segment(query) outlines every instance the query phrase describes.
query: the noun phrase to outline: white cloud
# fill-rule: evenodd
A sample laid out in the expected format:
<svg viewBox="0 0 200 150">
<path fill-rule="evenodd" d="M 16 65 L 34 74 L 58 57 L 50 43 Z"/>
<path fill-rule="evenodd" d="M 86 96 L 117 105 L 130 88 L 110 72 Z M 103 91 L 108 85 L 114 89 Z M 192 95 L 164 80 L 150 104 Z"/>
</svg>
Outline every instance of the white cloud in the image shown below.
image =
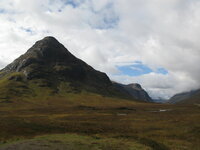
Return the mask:
<svg viewBox="0 0 200 150">
<path fill-rule="evenodd" d="M 121 81 L 125 84 L 127 84 L 131 82 L 137 82 L 143 85 L 143 86 L 149 93 L 153 98 L 157 98 L 161 97 L 165 99 L 171 98 L 170 97 L 170 96 L 180 92 L 187 91 L 188 91 L 188 89 L 198 88 L 199 87 L 199 83 L 189 77 L 182 74 L 172 73 L 170 73 L 166 75 L 153 73 L 148 73 L 150 74 L 147 74 L 140 76 L 133 77 L 125 75 L 115 75 L 114 74 L 113 79 L 117 81 Z"/>
<path fill-rule="evenodd" d="M 68 0 L 36 0 L 32 1 L 22 0 L 0 0 L 0 9 L 0 26 L 0 66 L 1 68 L 26 51 L 37 40 L 49 35 L 53 35 L 62 43 L 74 54 L 84 60 L 95 68 L 107 72 L 112 79 L 125 83 L 137 82 L 143 85 L 143 87 L 149 91 L 152 96 L 157 97 L 169 97 L 176 93 L 200 87 L 200 65 L 200 46 L 199 42 L 200 36 L 200 9 L 199 11 L 200 3 L 198 0 L 169 0 L 165 1 L 157 0 L 131 0 L 76 0 L 71 6 Z M 151 69 L 164 68 L 168 70 L 169 74 L 165 75 L 152 73 L 136 77 L 132 77 L 125 75 L 117 76 L 118 71 L 116 66 L 130 64 L 136 61 L 141 61 L 144 65 L 148 65 Z"/>
</svg>

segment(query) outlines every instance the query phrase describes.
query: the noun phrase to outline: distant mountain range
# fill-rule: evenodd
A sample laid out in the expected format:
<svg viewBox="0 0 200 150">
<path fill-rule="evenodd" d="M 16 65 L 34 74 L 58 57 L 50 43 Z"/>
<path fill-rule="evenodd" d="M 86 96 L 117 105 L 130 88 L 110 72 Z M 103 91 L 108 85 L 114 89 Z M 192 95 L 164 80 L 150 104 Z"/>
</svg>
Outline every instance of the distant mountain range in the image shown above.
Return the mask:
<svg viewBox="0 0 200 150">
<path fill-rule="evenodd" d="M 112 83 L 108 76 L 104 73 L 96 70 L 87 64 L 83 61 L 77 58 L 73 55 L 60 43 L 53 37 L 46 37 L 41 40 L 36 42 L 27 52 L 18 58 L 13 62 L 0 71 L 0 101 L 12 101 L 16 99 L 20 100 L 34 98 L 41 99 L 45 97 L 57 96 L 61 96 L 66 97 L 68 93 L 75 93 L 77 94 L 82 92 L 95 93 L 99 94 L 103 96 L 123 98 L 142 101 L 148 102 L 152 101 L 146 91 L 138 84 L 134 84 L 124 85 L 116 83 Z"/>
<path fill-rule="evenodd" d="M 168 103 L 175 104 L 191 104 L 200 103 L 200 89 L 196 90 L 195 90 L 188 92 L 180 93 L 175 95 L 171 98 L 170 99 L 168 102 Z"/>
<path fill-rule="evenodd" d="M 158 103 L 166 103 L 168 100 L 161 98 L 156 98 L 158 99 L 153 99 L 153 102 Z"/>
</svg>

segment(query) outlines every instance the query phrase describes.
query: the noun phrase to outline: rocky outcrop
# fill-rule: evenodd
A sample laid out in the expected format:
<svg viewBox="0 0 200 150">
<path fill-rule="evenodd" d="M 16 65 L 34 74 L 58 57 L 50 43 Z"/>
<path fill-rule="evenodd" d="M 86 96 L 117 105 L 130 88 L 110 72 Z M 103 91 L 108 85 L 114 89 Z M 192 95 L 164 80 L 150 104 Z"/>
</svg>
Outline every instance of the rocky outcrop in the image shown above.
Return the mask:
<svg viewBox="0 0 200 150">
<path fill-rule="evenodd" d="M 142 101 L 149 102 L 153 102 L 153 101 L 146 91 L 142 88 L 140 84 L 135 83 L 126 85 L 114 82 L 113 81 L 114 86 L 120 90 L 120 91 L 125 92 L 129 94 L 136 99 Z"/>
</svg>

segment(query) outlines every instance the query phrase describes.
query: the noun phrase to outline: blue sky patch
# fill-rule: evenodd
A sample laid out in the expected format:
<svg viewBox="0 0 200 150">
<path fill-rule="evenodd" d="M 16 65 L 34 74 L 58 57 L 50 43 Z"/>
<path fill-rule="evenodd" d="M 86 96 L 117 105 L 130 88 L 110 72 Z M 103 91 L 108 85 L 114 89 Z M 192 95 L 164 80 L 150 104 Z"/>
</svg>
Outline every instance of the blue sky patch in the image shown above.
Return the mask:
<svg viewBox="0 0 200 150">
<path fill-rule="evenodd" d="M 65 5 L 70 5 L 74 8 L 78 7 L 79 4 L 73 0 L 63 0 Z"/>
<path fill-rule="evenodd" d="M 101 20 L 101 24 L 91 26 L 94 27 L 96 29 L 102 29 L 100 30 L 105 29 L 111 29 L 115 27 L 115 25 L 116 27 L 119 21 L 119 18 L 114 16 L 112 17 L 105 17 L 107 16 L 103 17 L 102 22 Z"/>
<path fill-rule="evenodd" d="M 62 12 L 63 10 L 66 6 L 70 6 L 74 8 L 76 8 L 80 6 L 85 0 L 61 0 L 61 6 L 59 6 L 55 11 L 55 8 L 49 7 L 48 10 L 50 12 L 59 11 L 57 12 Z M 58 2 L 55 0 L 50 0 L 49 2 L 49 6 L 52 6 L 56 3 Z"/>
<path fill-rule="evenodd" d="M 80 1 L 76 0 L 63 0 L 61 1 L 65 4 L 63 5 L 69 5 L 73 7 L 73 8 L 77 8 L 80 4 L 84 2 L 86 0 L 78 0 Z"/>
<path fill-rule="evenodd" d="M 163 68 L 159 68 L 155 71 L 151 69 L 151 68 L 146 65 L 145 65 L 140 62 L 136 62 L 132 65 L 118 66 L 116 67 L 120 70 L 120 74 L 132 76 L 140 76 L 146 74 L 152 73 L 153 72 L 158 74 L 162 74 L 164 75 L 168 74 L 168 71 L 167 70 Z"/>
<path fill-rule="evenodd" d="M 92 7 L 91 10 L 91 11 L 95 14 L 97 18 L 99 18 L 98 22 L 92 21 L 94 20 L 89 20 L 89 24 L 92 28 L 97 29 L 111 29 L 118 25 L 118 23 L 120 19 L 118 15 L 117 15 L 113 9 L 113 5 L 112 3 L 108 3 L 107 5 L 99 10 L 98 11 L 93 9 Z"/>
<path fill-rule="evenodd" d="M 30 28 L 21 27 L 20 29 L 23 30 L 23 31 L 28 33 L 32 35 L 33 33 L 34 35 L 34 31 Z"/>
<path fill-rule="evenodd" d="M 5 10 L 0 8 L 0 14 L 1 14 L 5 13 Z"/>
<path fill-rule="evenodd" d="M 168 71 L 166 69 L 162 68 L 158 68 L 156 72 L 156 73 L 160 74 L 164 74 L 164 75 L 168 74 Z"/>
</svg>

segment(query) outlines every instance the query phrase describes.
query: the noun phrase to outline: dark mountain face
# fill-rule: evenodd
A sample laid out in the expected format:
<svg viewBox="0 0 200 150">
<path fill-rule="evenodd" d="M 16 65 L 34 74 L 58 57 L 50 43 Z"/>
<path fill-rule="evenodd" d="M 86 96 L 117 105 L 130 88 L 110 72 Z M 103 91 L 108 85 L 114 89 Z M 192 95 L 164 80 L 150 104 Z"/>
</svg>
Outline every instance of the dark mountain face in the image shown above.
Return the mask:
<svg viewBox="0 0 200 150">
<path fill-rule="evenodd" d="M 125 92 L 129 94 L 136 99 L 142 101 L 149 102 L 153 102 L 153 101 L 146 91 L 141 87 L 141 85 L 136 83 L 132 84 L 125 85 L 113 82 L 115 83 L 112 84 L 114 84 L 116 88 L 123 92 Z"/>
<path fill-rule="evenodd" d="M 195 90 L 188 92 L 180 93 L 175 95 L 171 98 L 170 99 L 168 102 L 168 103 L 175 104 L 189 104 L 200 103 L 200 89 L 196 90 Z"/>
<path fill-rule="evenodd" d="M 72 55 L 68 50 L 53 37 L 47 37 L 35 43 L 25 54 L 21 56 L 13 62 L 0 71 L 0 94 L 3 98 L 14 97 L 23 97 L 24 93 L 28 93 L 25 95 L 32 96 L 37 95 L 37 91 L 42 92 L 46 87 L 46 90 L 51 91 L 50 94 L 57 94 L 70 92 L 77 92 L 86 91 L 96 93 L 107 96 L 111 96 L 125 98 L 132 98 L 129 94 L 122 92 L 115 87 L 110 80 L 106 74 L 96 70 L 91 67 L 81 60 Z"/>
<path fill-rule="evenodd" d="M 45 78 L 58 77 L 57 80 L 66 80 L 70 79 L 79 80 L 83 80 L 96 75 L 98 80 L 102 78 L 107 84 L 110 84 L 109 81 L 108 77 L 103 73 L 98 72 L 88 65 L 74 56 L 61 44 L 54 38 L 52 37 L 47 37 L 42 40 L 35 43 L 35 45 L 28 50 L 25 54 L 21 56 L 12 63 L 9 65 L 4 69 L 2 71 L 6 73 L 15 72 L 23 72 L 27 79 L 32 80 L 30 79 L 39 78 Z"/>
</svg>

